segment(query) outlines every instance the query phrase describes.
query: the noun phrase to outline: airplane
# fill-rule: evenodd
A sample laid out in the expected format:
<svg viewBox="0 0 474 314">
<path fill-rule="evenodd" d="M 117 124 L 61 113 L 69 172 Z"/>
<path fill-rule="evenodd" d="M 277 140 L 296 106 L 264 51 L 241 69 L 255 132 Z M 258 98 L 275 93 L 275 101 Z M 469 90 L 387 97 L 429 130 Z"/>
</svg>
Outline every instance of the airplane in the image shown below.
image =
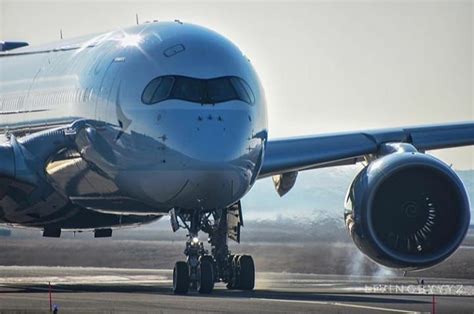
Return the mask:
<svg viewBox="0 0 474 314">
<path fill-rule="evenodd" d="M 251 62 L 231 41 L 210 29 L 177 21 L 145 23 L 113 31 L 33 47 L 21 42 L 2 42 L 0 59 L 0 221 L 10 226 L 41 229 L 44 237 L 60 237 L 62 231 L 92 231 L 96 237 L 111 237 L 113 229 L 150 223 L 169 215 L 173 232 L 183 227 L 188 232 L 185 248 L 185 260 L 176 262 L 173 272 L 173 290 L 177 295 L 192 291 L 212 293 L 215 283 L 225 283 L 228 289 L 253 290 L 255 283 L 255 265 L 251 255 L 232 254 L 228 246 L 228 239 L 239 242 L 243 221 L 241 199 L 259 179 L 272 177 L 276 191 L 281 197 L 292 189 L 300 171 L 319 168 L 363 163 L 364 167 L 349 187 L 344 207 L 344 221 L 355 244 L 363 253 L 377 263 L 399 270 L 420 270 L 442 263 L 457 250 L 466 234 L 470 221 L 470 204 L 464 185 L 448 164 L 424 152 L 431 150 L 474 144 L 474 120 L 460 123 L 348 132 L 269 140 L 264 89 Z M 202 231 L 209 236 L 210 251 L 197 236 Z"/>
</svg>

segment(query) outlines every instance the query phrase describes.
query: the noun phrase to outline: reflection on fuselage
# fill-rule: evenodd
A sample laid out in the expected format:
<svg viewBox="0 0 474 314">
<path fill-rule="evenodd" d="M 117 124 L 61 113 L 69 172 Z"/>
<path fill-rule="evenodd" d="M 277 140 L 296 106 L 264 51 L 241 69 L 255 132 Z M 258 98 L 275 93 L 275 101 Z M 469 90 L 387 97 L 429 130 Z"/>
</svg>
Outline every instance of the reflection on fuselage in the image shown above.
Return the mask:
<svg viewBox="0 0 474 314">
<path fill-rule="evenodd" d="M 266 107 L 263 91 L 252 65 L 236 46 L 223 37 L 207 29 L 193 25 L 176 23 L 151 23 L 94 37 L 64 41 L 53 47 L 25 48 L 0 59 L 2 70 L 0 97 L 2 101 L 0 129 L 18 135 L 54 125 L 66 125 L 78 120 L 85 120 L 75 139 L 75 147 L 61 152 L 51 158 L 47 172 L 55 187 L 78 204 L 103 211 L 136 212 L 165 212 L 172 208 L 201 209 L 223 208 L 239 200 L 253 185 L 261 165 L 267 134 Z M 104 200 L 114 200 L 119 206 L 105 208 Z"/>
</svg>

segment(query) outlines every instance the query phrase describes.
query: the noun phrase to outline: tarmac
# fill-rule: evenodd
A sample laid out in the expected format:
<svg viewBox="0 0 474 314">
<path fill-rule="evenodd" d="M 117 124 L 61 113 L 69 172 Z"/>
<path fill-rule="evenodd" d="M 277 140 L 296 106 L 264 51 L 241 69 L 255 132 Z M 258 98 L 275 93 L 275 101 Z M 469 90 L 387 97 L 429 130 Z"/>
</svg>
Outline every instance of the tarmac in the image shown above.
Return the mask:
<svg viewBox="0 0 474 314">
<path fill-rule="evenodd" d="M 415 312 L 428 313 L 434 311 L 438 313 L 474 313 L 474 280 L 427 278 L 419 279 L 403 277 L 379 277 L 308 274 L 274 273 L 257 272 L 255 291 L 249 292 L 227 290 L 224 284 L 217 284 L 213 293 L 209 295 L 201 295 L 195 292 L 184 295 L 174 295 L 171 290 L 172 282 L 172 270 L 59 267 L 34 267 L 0 266 L 0 313 L 50 313 L 49 291 L 51 283 L 51 304 L 56 305 L 59 313 L 234 313 L 300 313 L 304 312 L 341 313 L 411 313 Z"/>
</svg>

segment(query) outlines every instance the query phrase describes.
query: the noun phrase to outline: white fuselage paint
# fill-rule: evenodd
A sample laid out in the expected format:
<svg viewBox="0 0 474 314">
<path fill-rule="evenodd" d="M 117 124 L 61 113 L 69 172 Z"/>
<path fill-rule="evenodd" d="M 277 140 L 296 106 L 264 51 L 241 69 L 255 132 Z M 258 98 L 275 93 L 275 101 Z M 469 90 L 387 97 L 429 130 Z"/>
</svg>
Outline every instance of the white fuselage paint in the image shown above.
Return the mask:
<svg viewBox="0 0 474 314">
<path fill-rule="evenodd" d="M 242 198 L 254 183 L 261 167 L 267 135 L 267 122 L 265 98 L 261 84 L 250 62 L 235 45 L 217 33 L 195 25 L 167 22 L 140 25 L 109 33 L 60 42 L 34 48 L 27 47 L 0 54 L 0 133 L 14 135 L 18 138 L 53 127 L 65 126 L 80 120 L 86 121 L 85 126 L 76 136 L 77 151 L 53 154 L 45 169 L 54 188 L 76 203 L 97 211 L 120 213 L 163 213 L 172 208 L 199 209 L 225 208 Z M 173 98 L 151 105 L 142 103 L 142 94 L 149 81 L 164 75 L 173 75 L 207 79 L 229 76 L 242 78 L 253 91 L 255 100 L 253 105 L 237 99 L 214 104 L 202 104 Z M 114 201 L 121 206 L 113 207 Z M 113 205 L 103 207 L 106 202 Z"/>
</svg>

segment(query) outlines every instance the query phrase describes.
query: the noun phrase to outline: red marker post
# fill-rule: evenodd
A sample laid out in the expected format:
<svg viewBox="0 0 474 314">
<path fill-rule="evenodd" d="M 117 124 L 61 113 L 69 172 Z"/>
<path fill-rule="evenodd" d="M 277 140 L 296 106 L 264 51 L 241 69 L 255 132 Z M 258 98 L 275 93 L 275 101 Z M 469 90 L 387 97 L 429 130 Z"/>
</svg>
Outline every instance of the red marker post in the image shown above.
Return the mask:
<svg viewBox="0 0 474 314">
<path fill-rule="evenodd" d="M 51 284 L 49 281 L 49 304 L 50 312 L 52 312 L 52 293 Z"/>
<path fill-rule="evenodd" d="M 435 314 L 435 295 L 432 295 L 432 314 Z"/>
</svg>

